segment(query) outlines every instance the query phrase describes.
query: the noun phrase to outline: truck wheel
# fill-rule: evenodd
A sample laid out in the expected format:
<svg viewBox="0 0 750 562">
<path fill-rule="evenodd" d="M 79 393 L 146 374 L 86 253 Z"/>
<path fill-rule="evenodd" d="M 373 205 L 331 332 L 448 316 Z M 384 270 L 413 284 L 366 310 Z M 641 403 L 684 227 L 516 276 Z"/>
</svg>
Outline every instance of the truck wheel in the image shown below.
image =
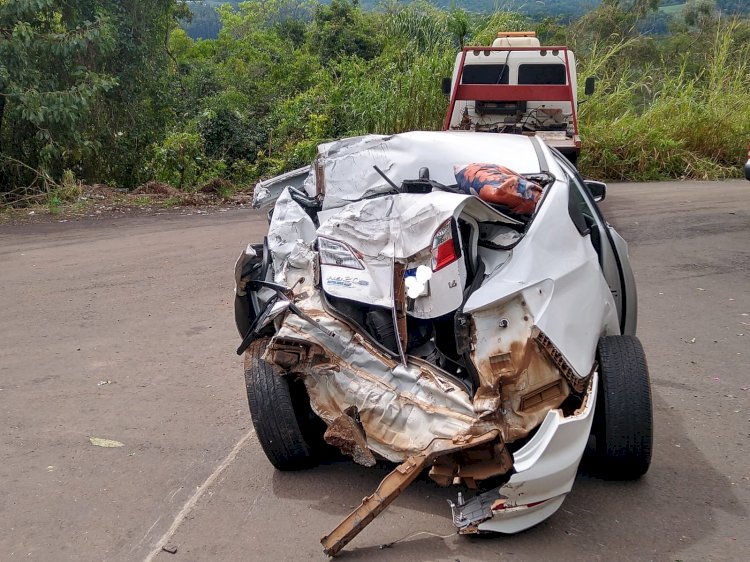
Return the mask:
<svg viewBox="0 0 750 562">
<path fill-rule="evenodd" d="M 261 445 L 268 459 L 275 468 L 283 471 L 298 470 L 314 466 L 317 462 L 316 447 L 320 438 L 321 443 L 325 424 L 312 411 L 304 385 L 301 381 L 292 381 L 273 366 L 261 358 L 270 338 L 262 338 L 253 342 L 246 352 L 248 359 L 246 363 L 245 376 L 246 389 L 252 422 Z"/>
<path fill-rule="evenodd" d="M 653 440 L 651 391 L 647 363 L 641 342 L 635 336 L 610 336 L 600 338 L 598 346 L 599 374 L 599 389 L 593 427 L 596 446 L 593 460 L 596 471 L 606 479 L 630 480 L 636 479 L 646 473 L 650 466 Z"/>
</svg>

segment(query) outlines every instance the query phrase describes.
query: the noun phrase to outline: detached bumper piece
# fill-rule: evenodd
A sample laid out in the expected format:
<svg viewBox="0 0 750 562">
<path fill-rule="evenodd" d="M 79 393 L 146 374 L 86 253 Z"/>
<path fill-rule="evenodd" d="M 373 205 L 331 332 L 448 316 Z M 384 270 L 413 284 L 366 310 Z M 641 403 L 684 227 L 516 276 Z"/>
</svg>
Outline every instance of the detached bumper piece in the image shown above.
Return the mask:
<svg viewBox="0 0 750 562">
<path fill-rule="evenodd" d="M 450 502 L 454 523 L 460 534 L 476 534 L 484 532 L 516 533 L 534 526 L 551 516 L 562 504 L 566 495 L 572 488 L 580 461 L 590 433 L 597 393 L 597 374 L 593 375 L 589 383 L 589 390 L 585 403 L 571 416 L 565 418 L 559 410 L 551 410 L 532 439 L 514 454 L 515 472 L 507 483 L 498 489 L 483 493 L 467 501 L 460 494 L 456 503 Z"/>
<path fill-rule="evenodd" d="M 321 539 L 325 554 L 329 556 L 335 556 L 375 518 L 383 511 L 403 492 L 436 457 L 492 443 L 499 437 L 499 432 L 493 430 L 483 435 L 462 439 L 457 442 L 435 441 L 429 450 L 410 457 L 382 480 L 375 493 L 364 498 L 360 506 L 350 514 L 330 533 Z"/>
</svg>

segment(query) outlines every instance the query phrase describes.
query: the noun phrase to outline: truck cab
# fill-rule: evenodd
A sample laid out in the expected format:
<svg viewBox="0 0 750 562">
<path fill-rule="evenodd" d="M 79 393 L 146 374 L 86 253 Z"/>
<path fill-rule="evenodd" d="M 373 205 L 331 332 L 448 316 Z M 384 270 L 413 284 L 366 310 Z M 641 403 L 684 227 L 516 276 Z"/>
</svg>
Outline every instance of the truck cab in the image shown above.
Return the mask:
<svg viewBox="0 0 750 562">
<path fill-rule="evenodd" d="M 574 53 L 564 46 L 541 46 L 534 32 L 501 32 L 490 47 L 465 47 L 457 55 L 452 78 L 444 80 L 443 89 L 450 101 L 444 123 L 443 130 L 468 130 L 480 132 L 499 132 L 538 136 L 551 146 L 555 147 L 575 164 L 581 145 L 578 129 L 577 108 L 577 79 Z M 593 79 L 586 83 L 586 92 L 593 91 Z"/>
</svg>

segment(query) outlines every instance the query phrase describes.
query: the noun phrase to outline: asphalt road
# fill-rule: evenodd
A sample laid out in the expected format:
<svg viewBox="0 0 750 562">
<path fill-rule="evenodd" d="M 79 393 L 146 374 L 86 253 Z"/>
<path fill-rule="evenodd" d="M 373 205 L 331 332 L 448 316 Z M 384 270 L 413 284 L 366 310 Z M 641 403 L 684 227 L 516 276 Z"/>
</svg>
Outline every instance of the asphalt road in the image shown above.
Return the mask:
<svg viewBox="0 0 750 562">
<path fill-rule="evenodd" d="M 200 215 L 175 215 L 0 227 L 0 560 L 146 560 L 153 552 L 155 560 L 324 560 L 318 540 L 375 487 L 387 471 L 338 462 L 301 473 L 278 473 L 268 464 L 252 431 L 245 396 L 232 310 L 233 261 L 247 242 L 259 239 L 266 227 L 262 214 L 244 209 Z M 446 500 L 455 494 L 424 479 L 415 483 L 346 549 L 343 560 L 746 560 L 750 551 L 750 345 L 750 182 L 611 185 L 604 212 L 628 240 L 639 286 L 641 336 L 650 362 L 655 404 L 655 452 L 651 472 L 637 483 L 604 482 L 582 472 L 562 509 L 548 521 L 520 535 L 485 538 L 421 535 L 381 551 L 380 546 L 420 530 L 447 536 L 453 532 Z M 90 436 L 120 441 L 122 448 L 103 448 L 90 444 Z M 178 553 L 157 552 L 163 541 Z"/>
</svg>

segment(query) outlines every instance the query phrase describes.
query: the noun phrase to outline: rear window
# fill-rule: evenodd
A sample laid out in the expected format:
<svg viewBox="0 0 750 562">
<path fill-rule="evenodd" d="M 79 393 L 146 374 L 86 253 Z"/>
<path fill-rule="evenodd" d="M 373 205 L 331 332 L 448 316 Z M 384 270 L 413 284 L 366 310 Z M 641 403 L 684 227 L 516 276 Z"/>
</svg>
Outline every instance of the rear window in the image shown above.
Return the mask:
<svg viewBox="0 0 750 562">
<path fill-rule="evenodd" d="M 509 84 L 509 71 L 507 65 L 503 64 L 483 64 L 481 65 L 465 65 L 463 70 L 462 81 L 463 84 Z"/>
<path fill-rule="evenodd" d="M 566 85 L 566 67 L 562 64 L 523 64 L 519 66 L 518 75 L 518 84 Z"/>
</svg>

